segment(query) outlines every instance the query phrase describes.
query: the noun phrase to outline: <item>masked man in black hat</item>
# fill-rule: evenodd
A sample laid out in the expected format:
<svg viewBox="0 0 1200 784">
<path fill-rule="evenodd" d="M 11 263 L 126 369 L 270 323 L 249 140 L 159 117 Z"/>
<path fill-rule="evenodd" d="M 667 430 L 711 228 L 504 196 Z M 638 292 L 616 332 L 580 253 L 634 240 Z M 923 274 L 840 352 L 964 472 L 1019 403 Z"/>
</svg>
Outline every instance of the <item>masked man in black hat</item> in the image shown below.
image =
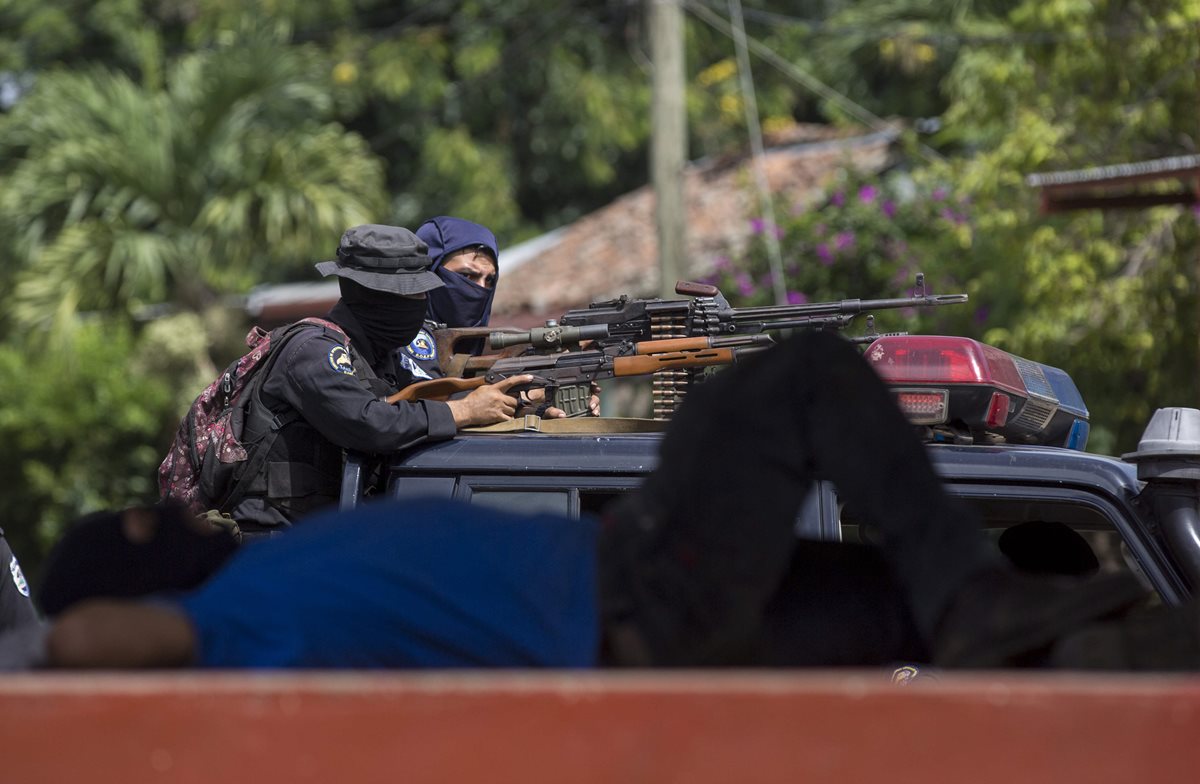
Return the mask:
<svg viewBox="0 0 1200 784">
<path fill-rule="evenodd" d="M 524 375 L 473 390 L 468 396 L 447 402 L 423 401 L 389 404 L 382 399 L 412 378 L 396 366 L 396 349 L 408 345 L 420 330 L 427 311 L 427 293 L 444 285 L 430 269 L 427 245 L 406 228 L 369 224 L 351 228 L 342 235 L 336 259 L 315 265 L 322 275 L 337 275 L 342 296 L 326 317 L 345 333 L 317 324 L 307 326 L 288 340 L 262 382 L 261 399 L 282 426 L 267 457 L 264 469 L 229 511 L 244 531 L 268 530 L 288 523 L 337 499 L 344 450 L 386 454 L 424 442 L 453 438 L 460 427 L 491 424 L 512 418 L 517 402 L 506 390 L 532 379 Z"/>
</svg>

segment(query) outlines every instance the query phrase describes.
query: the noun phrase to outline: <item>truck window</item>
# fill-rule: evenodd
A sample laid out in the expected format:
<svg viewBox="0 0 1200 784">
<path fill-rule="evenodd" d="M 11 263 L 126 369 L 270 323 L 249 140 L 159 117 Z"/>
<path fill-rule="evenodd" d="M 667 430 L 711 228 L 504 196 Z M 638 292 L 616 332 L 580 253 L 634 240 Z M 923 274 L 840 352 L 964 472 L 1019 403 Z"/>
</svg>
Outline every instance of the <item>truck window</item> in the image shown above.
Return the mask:
<svg viewBox="0 0 1200 784">
<path fill-rule="evenodd" d="M 1066 500 L 1050 500 L 1000 496 L 996 497 L 966 499 L 981 517 L 985 535 L 999 551 L 1018 568 L 1032 572 L 1085 575 L 1100 572 L 1128 571 L 1135 574 L 1150 587 L 1136 556 L 1137 548 L 1125 540 L 1118 525 L 1098 507 Z M 871 544 L 879 539 L 871 530 L 842 508 L 841 517 L 841 532 L 843 540 Z"/>
<path fill-rule="evenodd" d="M 572 494 L 571 490 L 545 491 L 506 488 L 504 489 L 472 490 L 470 501 L 474 504 L 505 511 L 531 515 L 548 513 L 566 516 L 572 516 Z"/>
</svg>

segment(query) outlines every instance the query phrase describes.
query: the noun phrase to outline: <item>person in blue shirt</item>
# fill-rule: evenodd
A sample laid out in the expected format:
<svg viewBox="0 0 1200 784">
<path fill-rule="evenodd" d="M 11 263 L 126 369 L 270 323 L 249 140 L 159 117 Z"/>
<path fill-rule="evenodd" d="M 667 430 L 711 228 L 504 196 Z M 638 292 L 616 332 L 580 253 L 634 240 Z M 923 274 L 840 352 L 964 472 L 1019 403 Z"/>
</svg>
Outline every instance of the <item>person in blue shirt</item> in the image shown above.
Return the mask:
<svg viewBox="0 0 1200 784">
<path fill-rule="evenodd" d="M 1080 651 L 1079 634 L 1113 640 L 1140 627 L 1103 625 L 1146 600 L 1145 590 L 1129 575 L 1102 575 L 1084 579 L 1022 575 L 989 546 L 972 514 L 945 493 L 924 451 L 883 384 L 850 343 L 825 332 L 805 332 L 714 377 L 693 391 L 668 426 L 659 464 L 639 489 L 620 498 L 597 521 L 514 515 L 446 500 L 378 504 L 318 516 L 276 538 L 227 554 L 225 546 L 210 545 L 212 575 L 196 586 L 141 575 L 146 564 L 196 559 L 195 548 L 144 537 L 140 551 L 128 540 L 129 512 L 92 521 L 93 542 L 75 548 L 84 531 L 65 536 L 46 570 L 40 601 L 53 622 L 47 638 L 46 663 L 62 667 L 675 667 L 768 664 L 776 666 L 930 661 L 941 667 L 1071 666 L 1056 650 Z M 875 529 L 877 548 L 795 539 L 795 516 L 816 475 L 831 480 L 852 510 Z M 1171 664 L 1200 665 L 1194 616 L 1158 616 L 1180 632 Z M 224 533 L 156 511 L 158 525 L 199 542 L 219 542 Z M 75 579 L 100 563 L 107 582 Z"/>
</svg>

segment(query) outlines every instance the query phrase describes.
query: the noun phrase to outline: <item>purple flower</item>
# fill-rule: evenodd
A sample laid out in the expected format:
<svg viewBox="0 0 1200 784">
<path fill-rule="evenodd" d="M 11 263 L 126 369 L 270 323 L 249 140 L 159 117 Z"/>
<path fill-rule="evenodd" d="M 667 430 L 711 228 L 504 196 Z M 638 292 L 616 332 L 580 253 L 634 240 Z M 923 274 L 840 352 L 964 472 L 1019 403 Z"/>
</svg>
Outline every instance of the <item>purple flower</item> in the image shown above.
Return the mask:
<svg viewBox="0 0 1200 784">
<path fill-rule="evenodd" d="M 830 198 L 830 203 L 835 206 L 840 207 L 844 206 L 845 200 L 845 194 L 841 191 L 836 191 Z"/>
<path fill-rule="evenodd" d="M 833 255 L 829 247 L 826 243 L 821 243 L 816 246 L 815 251 L 817 256 L 823 265 L 828 267 L 832 265 L 834 261 Z"/>
<path fill-rule="evenodd" d="M 841 251 L 854 246 L 856 238 L 853 232 L 839 232 L 834 239 L 835 249 Z"/>
<path fill-rule="evenodd" d="M 805 304 L 808 302 L 808 298 L 804 293 L 796 291 L 788 291 L 786 295 L 787 303 L 790 304 Z"/>
<path fill-rule="evenodd" d="M 774 228 L 774 235 L 776 239 L 782 239 L 785 235 L 785 231 L 782 226 L 776 224 Z"/>
<path fill-rule="evenodd" d="M 739 272 L 735 277 L 735 282 L 739 292 L 743 296 L 749 296 L 755 293 L 757 289 L 751 277 L 746 272 Z"/>
<path fill-rule="evenodd" d="M 718 256 L 714 265 L 714 269 L 718 271 L 725 271 L 729 269 L 731 265 L 731 262 L 729 258 L 724 256 Z"/>
<path fill-rule="evenodd" d="M 874 202 L 878 193 L 876 188 L 871 185 L 865 185 L 858 191 L 858 198 L 861 203 L 865 204 L 869 204 Z"/>
<path fill-rule="evenodd" d="M 934 189 L 931 195 L 932 200 L 939 202 L 945 200 L 947 194 L 947 190 L 943 187 L 939 187 Z"/>
<path fill-rule="evenodd" d="M 881 209 L 885 216 L 890 219 L 894 218 L 897 210 L 895 202 L 889 199 L 882 202 Z"/>
<path fill-rule="evenodd" d="M 966 223 L 966 217 L 948 208 L 944 208 L 940 214 L 942 218 L 956 225 L 961 225 Z"/>
<path fill-rule="evenodd" d="M 763 233 L 764 229 L 764 220 L 760 218 L 753 218 L 750 222 L 750 226 L 753 233 L 757 235 Z"/>
</svg>

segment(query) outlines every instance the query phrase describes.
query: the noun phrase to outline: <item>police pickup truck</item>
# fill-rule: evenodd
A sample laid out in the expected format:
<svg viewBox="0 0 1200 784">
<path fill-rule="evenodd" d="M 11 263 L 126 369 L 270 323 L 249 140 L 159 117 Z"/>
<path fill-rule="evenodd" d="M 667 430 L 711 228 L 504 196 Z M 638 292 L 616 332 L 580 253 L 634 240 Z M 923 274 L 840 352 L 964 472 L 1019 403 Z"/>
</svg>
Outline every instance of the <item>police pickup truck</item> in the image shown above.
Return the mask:
<svg viewBox="0 0 1200 784">
<path fill-rule="evenodd" d="M 1149 424 L 1137 451 L 1120 459 L 1085 452 L 1089 426 L 1086 405 L 1067 373 L 965 338 L 897 335 L 878 337 L 863 354 L 891 388 L 900 407 L 926 437 L 931 460 L 950 492 L 977 507 L 990 538 L 1001 546 L 1006 531 L 1026 522 L 1073 528 L 1092 551 L 1098 569 L 1132 571 L 1170 604 L 1182 602 L 1200 582 L 1200 410 L 1161 409 Z M 637 486 L 656 463 L 661 432 L 604 432 L 597 419 L 583 432 L 538 432 L 464 433 L 457 438 L 388 456 L 381 467 L 353 455 L 346 461 L 341 506 L 350 509 L 369 496 L 402 499 L 434 495 L 521 512 L 552 512 L 573 517 L 597 512 L 612 498 Z M 798 536 L 829 540 L 868 541 L 867 531 L 845 515 L 832 483 L 821 481 L 809 496 L 797 519 Z"/>
</svg>

